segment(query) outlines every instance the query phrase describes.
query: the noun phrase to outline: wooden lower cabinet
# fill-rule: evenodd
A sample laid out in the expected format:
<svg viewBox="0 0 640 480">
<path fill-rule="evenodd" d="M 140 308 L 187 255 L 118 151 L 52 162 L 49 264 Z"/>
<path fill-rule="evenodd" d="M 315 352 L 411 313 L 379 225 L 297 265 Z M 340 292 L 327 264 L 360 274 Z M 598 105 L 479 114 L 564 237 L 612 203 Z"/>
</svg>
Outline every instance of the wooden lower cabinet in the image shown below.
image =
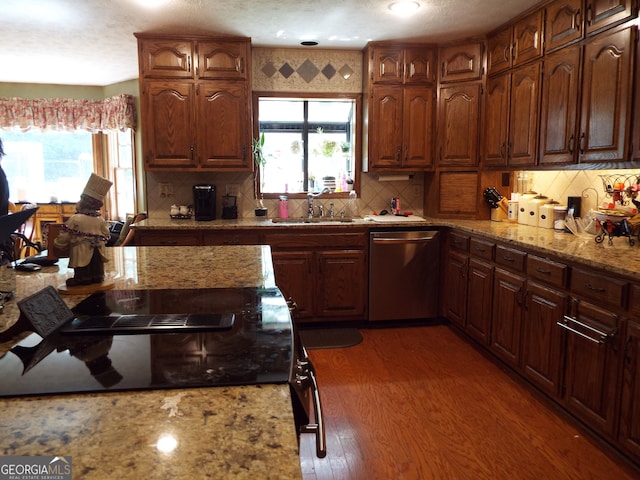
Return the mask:
<svg viewBox="0 0 640 480">
<path fill-rule="evenodd" d="M 561 394 L 563 341 L 562 332 L 558 327 L 557 322 L 561 322 L 566 311 L 567 300 L 568 296 L 564 293 L 535 282 L 529 282 L 526 291 L 525 306 L 521 328 L 521 370 L 523 375 L 535 385 L 546 393 L 555 397 Z"/>
<path fill-rule="evenodd" d="M 493 300 L 494 304 L 491 329 L 491 342 L 490 347 L 494 354 L 506 363 L 515 368 L 519 365 L 520 347 L 520 329 L 523 310 L 524 291 L 526 282 L 525 278 L 518 274 L 512 273 L 500 268 L 496 268 L 494 279 L 494 291 Z"/>
<path fill-rule="evenodd" d="M 631 320 L 627 323 L 624 343 L 620 417 L 618 438 L 620 447 L 635 458 L 640 458 L 640 323 Z"/>
<path fill-rule="evenodd" d="M 619 318 L 617 314 L 600 308 L 587 302 L 573 300 L 574 310 L 573 315 L 565 317 L 567 325 L 572 330 L 567 330 L 566 359 L 563 403 L 568 410 L 595 430 L 609 438 L 613 438 L 616 422 L 618 393 L 617 388 L 618 371 L 621 347 L 620 343 Z"/>
<path fill-rule="evenodd" d="M 202 245 L 202 237 L 200 232 L 193 230 L 157 230 L 139 229 L 135 231 L 135 246 L 195 246 Z"/>
<path fill-rule="evenodd" d="M 444 314 L 450 321 L 463 328 L 466 326 L 466 301 L 468 280 L 467 282 L 468 255 L 455 251 L 449 253 L 446 263 L 444 261 Z"/>
<path fill-rule="evenodd" d="M 490 341 L 490 332 L 493 307 L 493 289 L 494 269 L 492 265 L 484 261 L 478 259 L 470 258 L 468 271 L 467 300 L 467 333 L 483 344 L 488 345 Z"/>
<path fill-rule="evenodd" d="M 271 235 L 267 234 L 265 242 L 271 246 L 276 283 L 286 298 L 294 301 L 297 306 L 296 319 L 301 322 L 323 322 L 347 320 L 367 320 L 368 283 L 367 252 L 366 248 L 368 237 L 364 234 L 350 234 L 306 233 L 298 235 L 276 233 Z"/>
</svg>

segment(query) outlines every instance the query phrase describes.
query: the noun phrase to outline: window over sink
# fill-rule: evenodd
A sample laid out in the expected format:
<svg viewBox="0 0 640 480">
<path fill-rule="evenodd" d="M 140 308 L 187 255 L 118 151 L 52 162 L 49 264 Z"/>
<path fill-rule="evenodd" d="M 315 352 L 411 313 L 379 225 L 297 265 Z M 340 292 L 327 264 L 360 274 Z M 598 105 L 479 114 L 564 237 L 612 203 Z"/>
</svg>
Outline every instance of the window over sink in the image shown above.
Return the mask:
<svg viewBox="0 0 640 480">
<path fill-rule="evenodd" d="M 359 155 L 360 147 L 359 135 L 360 95 L 303 95 L 254 93 L 255 123 L 258 127 L 257 137 L 264 135 L 263 152 L 267 162 L 260 170 L 260 192 L 266 198 L 287 194 L 291 196 L 322 192 L 326 195 L 346 195 L 358 185 Z"/>
</svg>

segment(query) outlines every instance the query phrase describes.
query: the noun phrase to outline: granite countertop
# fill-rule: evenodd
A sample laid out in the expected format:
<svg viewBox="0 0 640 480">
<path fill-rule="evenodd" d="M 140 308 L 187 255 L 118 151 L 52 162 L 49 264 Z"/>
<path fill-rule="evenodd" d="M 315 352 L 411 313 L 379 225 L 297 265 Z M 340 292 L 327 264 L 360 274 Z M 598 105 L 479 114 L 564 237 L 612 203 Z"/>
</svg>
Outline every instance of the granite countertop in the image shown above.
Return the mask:
<svg viewBox="0 0 640 480">
<path fill-rule="evenodd" d="M 288 384 L 262 384 L 253 386 L 198 388 L 0 398 L 0 436 L 3 440 L 1 455 L 71 456 L 75 479 L 127 478 L 173 479 L 178 478 L 301 478 L 297 441 Z M 106 277 L 114 282 L 116 289 L 210 288 L 275 287 L 269 246 L 225 246 L 221 247 L 133 247 L 107 249 L 110 259 L 105 268 Z M 3 267 L 0 272 L 0 290 L 15 290 L 17 301 L 50 285 L 55 287 L 74 274 L 63 258 L 54 267 L 44 267 L 40 272 L 19 272 Z M 19 316 L 14 300 L 7 302 L 0 318 L 0 332 L 12 325 Z M 63 300 L 72 308 L 86 296 L 62 295 Z M 163 437 L 177 443 L 174 451 L 162 452 Z M 0 358 L 16 342 L 15 338 L 0 344 Z"/>
<path fill-rule="evenodd" d="M 577 237 L 571 234 L 543 228 L 507 222 L 496 222 L 488 220 L 461 220 L 426 218 L 421 222 L 408 223 L 403 221 L 379 223 L 363 219 L 355 219 L 350 223 L 331 222 L 321 223 L 275 223 L 268 219 L 262 220 L 251 218 L 232 220 L 218 220 L 207 222 L 197 222 L 193 220 L 173 220 L 169 218 L 151 218 L 136 224 L 135 228 L 168 230 L 217 229 L 221 230 L 270 228 L 285 229 L 289 231 L 300 231 L 311 228 L 338 228 L 342 231 L 355 230 L 359 231 L 378 227 L 437 226 L 453 228 L 459 231 L 480 235 L 518 247 L 525 248 L 543 256 L 574 263 L 580 263 L 590 267 L 606 269 L 608 272 L 634 278 L 640 273 L 640 239 L 636 238 L 636 245 L 630 246 L 627 238 L 613 238 L 613 245 L 608 245 L 608 239 L 598 245 L 592 236 Z"/>
</svg>

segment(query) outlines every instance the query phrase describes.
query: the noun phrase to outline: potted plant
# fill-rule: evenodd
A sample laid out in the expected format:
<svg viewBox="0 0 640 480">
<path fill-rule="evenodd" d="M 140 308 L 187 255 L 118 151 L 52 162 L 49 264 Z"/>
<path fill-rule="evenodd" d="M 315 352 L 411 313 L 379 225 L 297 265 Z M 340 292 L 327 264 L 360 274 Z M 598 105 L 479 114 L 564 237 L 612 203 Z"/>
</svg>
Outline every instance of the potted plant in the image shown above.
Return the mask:
<svg viewBox="0 0 640 480">
<path fill-rule="evenodd" d="M 263 132 L 259 137 L 252 140 L 252 153 L 255 166 L 254 173 L 254 194 L 256 201 L 256 206 L 254 210 L 255 216 L 264 217 L 267 215 L 267 209 L 264 205 L 262 192 L 260 188 L 261 172 L 262 167 L 266 164 L 266 159 L 263 150 L 265 139 Z"/>
</svg>

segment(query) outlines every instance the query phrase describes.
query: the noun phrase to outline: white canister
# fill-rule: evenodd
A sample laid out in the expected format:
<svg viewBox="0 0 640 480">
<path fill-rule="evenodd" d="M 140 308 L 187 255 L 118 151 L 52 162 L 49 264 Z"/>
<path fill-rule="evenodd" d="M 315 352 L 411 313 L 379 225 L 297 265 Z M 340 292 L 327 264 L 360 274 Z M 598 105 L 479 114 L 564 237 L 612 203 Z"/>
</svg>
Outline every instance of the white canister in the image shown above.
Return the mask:
<svg viewBox="0 0 640 480">
<path fill-rule="evenodd" d="M 543 228 L 554 229 L 554 215 L 555 207 L 559 204 L 556 202 L 550 202 L 540 206 L 539 210 L 538 221 L 538 226 Z"/>
<path fill-rule="evenodd" d="M 534 193 L 526 193 L 519 196 L 518 203 L 518 218 L 517 220 L 519 224 L 528 224 L 527 218 L 528 216 L 528 203 L 537 195 Z"/>
<path fill-rule="evenodd" d="M 525 223 L 531 226 L 538 226 L 539 211 L 540 207 L 549 201 L 548 197 L 542 195 L 538 195 L 528 201 L 527 206 L 527 217 Z"/>
</svg>

